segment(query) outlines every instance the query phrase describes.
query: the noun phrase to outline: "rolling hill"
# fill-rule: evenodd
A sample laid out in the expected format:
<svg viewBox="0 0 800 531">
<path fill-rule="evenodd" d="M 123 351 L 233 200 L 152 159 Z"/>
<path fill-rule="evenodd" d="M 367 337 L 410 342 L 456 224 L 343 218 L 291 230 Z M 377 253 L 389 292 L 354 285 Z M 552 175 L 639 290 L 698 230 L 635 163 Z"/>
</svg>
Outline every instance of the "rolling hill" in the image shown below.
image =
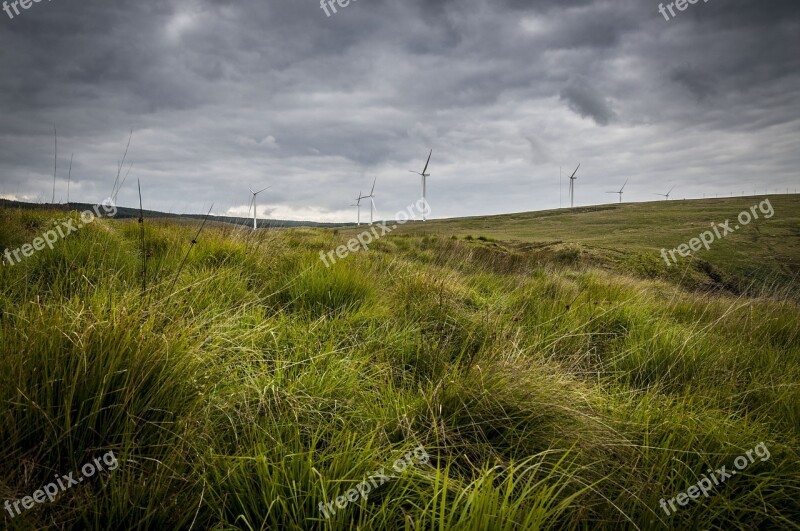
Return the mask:
<svg viewBox="0 0 800 531">
<path fill-rule="evenodd" d="M 427 529 L 441 530 L 602 529 L 797 529 L 800 518 L 800 347 L 797 275 L 799 199 L 769 196 L 775 216 L 755 222 L 669 268 L 659 256 L 660 247 L 673 248 L 765 198 L 641 204 L 404 224 L 361 248 L 351 239 L 368 228 L 303 228 L 252 232 L 241 226 L 172 219 L 98 219 L 15 264 L 0 266 L 0 497 L 10 503 L 3 512 L 8 529 Z M 0 249 L 21 248 L 76 213 L 0 207 Z M 82 481 L 40 504 L 29 501 L 55 477 L 73 474 Z M 119 465 L 87 476 L 85 465 L 112 453 Z M 337 249 L 335 264 L 320 259 Z"/>
</svg>

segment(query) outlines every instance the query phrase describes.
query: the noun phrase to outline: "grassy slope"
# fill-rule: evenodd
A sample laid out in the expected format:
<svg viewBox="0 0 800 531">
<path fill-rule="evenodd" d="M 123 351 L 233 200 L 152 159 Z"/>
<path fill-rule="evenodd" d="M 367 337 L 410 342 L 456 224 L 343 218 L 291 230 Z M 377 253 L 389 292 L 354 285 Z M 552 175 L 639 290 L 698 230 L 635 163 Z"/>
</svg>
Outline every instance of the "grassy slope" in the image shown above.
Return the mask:
<svg viewBox="0 0 800 531">
<path fill-rule="evenodd" d="M 60 498 L 4 522 L 10 529 L 178 529 L 438 529 L 637 528 L 646 529 L 799 528 L 800 348 L 797 300 L 776 295 L 797 289 L 778 274 L 768 297 L 687 291 L 676 286 L 667 272 L 641 267 L 639 253 L 660 242 L 636 240 L 673 209 L 692 218 L 676 201 L 647 213 L 645 205 L 630 205 L 630 226 L 614 221 L 623 241 L 618 254 L 596 252 L 597 247 L 613 247 L 614 235 L 594 228 L 577 247 L 452 240 L 446 236 L 391 235 L 325 270 L 317 254 L 345 242 L 349 234 L 316 229 L 250 233 L 223 227 L 207 227 L 192 248 L 196 227 L 164 222 L 147 223 L 148 292 L 140 294 L 139 228 L 136 222 L 100 220 L 15 266 L 0 268 L 0 499 L 18 499 L 108 450 L 114 450 L 122 466 L 65 492 Z M 668 518 L 657 503 L 689 488 L 708 469 L 726 465 L 763 441 L 772 454 Z M 431 456 L 325 521 L 317 508 L 421 444 Z M 747 251 L 751 257 L 766 256 L 776 247 L 796 261 L 797 207 L 774 198 L 775 217 L 758 225 L 762 235 Z M 537 219 L 534 226 L 486 229 L 482 220 L 431 223 L 423 229 L 525 240 L 568 239 L 546 215 L 526 214 Z M 0 211 L 0 247 L 17 247 L 51 226 L 47 212 Z M 686 238 L 740 206 L 730 203 L 727 211 L 700 212 Z M 718 268 L 737 268 L 736 251 L 720 245 Z M 575 215 L 574 228 L 591 216 L 619 217 L 618 209 Z M 662 245 L 685 241 L 681 232 Z M 764 230 L 787 231 L 765 239 Z"/>
<path fill-rule="evenodd" d="M 775 214 L 767 220 L 760 211 L 758 220 L 711 244 L 710 250 L 701 249 L 696 254 L 693 266 L 703 271 L 702 265 L 710 262 L 730 283 L 741 287 L 753 281 L 761 285 L 776 280 L 784 286 L 793 280 L 800 270 L 800 196 L 773 195 L 766 196 L 644 203 L 614 204 L 592 207 L 435 221 L 424 224 L 410 223 L 398 229 L 399 234 L 434 234 L 459 237 L 482 236 L 508 243 L 534 243 L 538 246 L 576 244 L 596 255 L 601 255 L 603 263 L 617 261 L 621 255 L 627 258 L 637 257 L 640 263 L 635 272 L 656 272 L 664 262 L 658 254 L 662 248 L 671 250 L 711 228 L 712 223 L 719 224 L 731 219 L 730 228 L 737 226 L 736 216 L 768 198 Z M 693 260 L 682 257 L 675 270 Z M 509 246 L 524 249 L 525 245 Z"/>
</svg>

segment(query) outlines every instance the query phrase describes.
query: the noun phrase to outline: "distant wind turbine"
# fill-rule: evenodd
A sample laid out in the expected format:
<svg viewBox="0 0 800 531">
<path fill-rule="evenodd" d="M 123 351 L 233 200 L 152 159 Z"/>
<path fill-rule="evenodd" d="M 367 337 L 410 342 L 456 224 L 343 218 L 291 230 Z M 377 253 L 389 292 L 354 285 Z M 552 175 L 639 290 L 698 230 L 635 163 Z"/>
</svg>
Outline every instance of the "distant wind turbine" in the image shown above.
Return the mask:
<svg viewBox="0 0 800 531">
<path fill-rule="evenodd" d="M 570 204 L 571 208 L 574 207 L 574 197 L 575 181 L 577 178 L 575 176 L 581 164 L 580 163 L 576 169 L 570 177 L 569 196 L 570 194 Z"/>
<path fill-rule="evenodd" d="M 431 175 L 426 173 L 432 154 L 432 150 L 431 150 L 423 171 L 421 173 L 410 170 L 410 172 L 421 176 L 422 186 L 422 200 L 423 204 L 422 213 L 422 218 L 423 222 L 426 221 L 425 216 L 425 211 L 427 210 L 426 191 L 426 178 Z"/>
<path fill-rule="evenodd" d="M 354 206 L 357 207 L 357 226 L 360 226 L 360 201 L 365 198 L 361 196 L 361 191 L 359 191 L 359 195 L 355 204 L 351 204 L 350 206 Z"/>
<path fill-rule="evenodd" d="M 656 193 L 653 195 L 658 195 L 666 198 L 666 200 L 669 200 L 669 197 L 671 193 L 675 186 L 673 186 L 666 194 L 662 194 Z"/>
<path fill-rule="evenodd" d="M 253 231 L 257 230 L 257 203 L 256 199 L 258 194 L 270 188 L 271 186 L 262 189 L 258 191 L 254 191 L 248 187 L 249 190 L 253 196 L 252 200 L 253 212 Z"/>
<path fill-rule="evenodd" d="M 620 199 L 620 203 L 622 203 L 622 197 L 625 186 L 627 185 L 628 179 L 626 179 L 626 181 L 622 188 L 618 191 L 612 192 L 605 192 L 608 193 L 615 194 L 619 194 Z"/>
<path fill-rule="evenodd" d="M 374 191 L 377 177 L 375 177 L 371 191 L 370 195 L 361 197 L 365 199 L 369 198 L 371 203 L 370 208 L 370 225 L 374 224 L 373 223 L 373 216 L 375 208 L 374 197 Z"/>
</svg>

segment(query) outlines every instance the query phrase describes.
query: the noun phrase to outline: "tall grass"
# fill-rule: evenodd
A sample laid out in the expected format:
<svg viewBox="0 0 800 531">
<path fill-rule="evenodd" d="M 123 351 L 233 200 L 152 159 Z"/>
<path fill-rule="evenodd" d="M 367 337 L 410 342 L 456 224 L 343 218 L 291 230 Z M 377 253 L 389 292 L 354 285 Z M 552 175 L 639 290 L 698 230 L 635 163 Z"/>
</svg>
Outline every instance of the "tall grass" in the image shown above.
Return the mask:
<svg viewBox="0 0 800 531">
<path fill-rule="evenodd" d="M 317 252 L 339 246 L 342 238 L 324 230 L 260 231 L 256 233 L 209 225 L 188 254 L 199 225 L 147 220 L 142 250 L 141 226 L 134 222 L 99 220 L 16 265 L 0 267 L 0 500 L 31 496 L 55 475 L 75 471 L 101 453 L 113 449 L 120 466 L 12 519 L 6 511 L 4 525 L 11 529 L 334 529 L 483 530 L 619 528 L 646 529 L 783 529 L 800 527 L 798 443 L 800 438 L 800 348 L 797 304 L 792 298 L 757 297 L 689 292 L 670 282 L 624 276 L 584 262 L 566 250 L 518 252 L 493 241 L 474 243 L 434 237 L 390 236 L 326 269 Z M 707 470 L 727 465 L 763 440 L 772 455 L 668 517 L 658 502 L 688 489 Z M 421 444 L 432 459 L 410 468 L 326 520 L 318 508 Z M 55 213 L 0 210 L 0 247 L 17 247 L 48 228 Z M 147 255 L 146 295 L 142 297 L 141 254 Z"/>
</svg>

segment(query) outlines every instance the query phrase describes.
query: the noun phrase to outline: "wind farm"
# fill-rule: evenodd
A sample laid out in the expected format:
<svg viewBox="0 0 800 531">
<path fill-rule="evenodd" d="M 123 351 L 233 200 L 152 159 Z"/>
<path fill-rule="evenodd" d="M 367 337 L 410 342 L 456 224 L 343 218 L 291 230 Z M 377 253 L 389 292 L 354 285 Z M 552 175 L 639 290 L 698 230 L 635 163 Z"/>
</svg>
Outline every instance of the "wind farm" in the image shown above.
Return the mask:
<svg viewBox="0 0 800 531">
<path fill-rule="evenodd" d="M 306 224 L 310 226 L 324 224 L 330 225 L 335 223 L 312 220 L 287 220 L 263 218 L 258 217 L 258 195 L 273 187 L 271 185 L 256 191 L 249 187 L 250 199 L 247 209 L 247 216 L 252 215 L 252 226 L 254 231 L 259 229 L 259 219 L 267 226 L 294 226 Z M 427 186 L 427 178 L 432 175 L 428 173 L 434 149 L 430 149 L 421 172 L 410 170 L 408 171 L 420 176 L 420 201 L 426 207 L 421 210 L 421 221 L 428 222 L 427 213 L 431 211 L 428 201 Z M 355 226 L 361 226 L 361 201 L 368 199 L 370 208 L 369 225 L 373 225 L 375 220 L 376 207 L 375 202 L 375 189 L 378 177 L 374 177 L 369 194 L 364 196 L 361 190 L 353 203 L 348 206 L 356 208 Z M 126 173 L 122 174 L 133 134 L 132 130 L 122 158 L 117 165 L 116 179 L 112 188 L 111 199 L 116 204 L 120 192 L 123 188 L 134 164 L 129 164 Z M 576 183 L 578 179 L 577 175 L 583 163 L 579 163 L 568 179 L 569 183 L 568 193 L 569 197 L 570 209 L 576 208 Z M 227 222 L 236 224 L 240 223 L 240 218 L 236 216 L 224 215 L 215 215 L 211 218 L 216 221 Z M 628 177 L 620 189 L 615 191 L 608 191 L 604 193 L 618 195 L 618 204 L 623 204 L 623 195 L 630 180 Z M 69 186 L 71 182 L 72 167 L 74 156 L 74 152 L 70 157 L 67 184 L 67 196 L 69 199 Z M 666 193 L 651 193 L 664 198 L 668 201 L 676 187 L 674 184 Z M 182 214 L 189 217 L 202 218 L 201 214 Z M 53 168 L 57 168 L 57 142 L 54 150 L 56 161 Z M 561 167 L 559 167 L 559 195 L 561 190 Z M 598 205 L 603 203 L 584 203 L 583 206 Z M 794 192 L 786 187 L 786 195 L 790 195 Z M 55 197 L 56 190 L 55 185 L 51 197 Z M 702 193 L 703 200 L 710 194 Z M 755 187 L 753 196 L 755 197 L 758 189 Z M 343 221 L 339 223 L 345 226 L 349 223 Z M 714 197 L 719 197 L 720 193 L 716 193 Z M 562 202 L 559 196 L 559 208 Z M 767 186 L 765 193 L 770 192 Z M 775 189 L 776 195 L 780 190 Z M 58 181 L 54 178 L 54 185 Z M 277 206 L 272 204 L 273 210 Z M 730 192 L 731 197 L 735 194 Z M 743 190 L 741 196 L 745 195 Z M 689 199 L 685 197 L 681 200 Z"/>
<path fill-rule="evenodd" d="M 684 13 L 642 2 L 420 1 L 224 2 L 39 2 L 8 0 L 0 11 L 0 137 L 0 527 L 11 531 L 202 530 L 225 531 L 665 531 L 800 530 L 800 142 L 799 10 L 794 2 L 701 2 Z"/>
</svg>

